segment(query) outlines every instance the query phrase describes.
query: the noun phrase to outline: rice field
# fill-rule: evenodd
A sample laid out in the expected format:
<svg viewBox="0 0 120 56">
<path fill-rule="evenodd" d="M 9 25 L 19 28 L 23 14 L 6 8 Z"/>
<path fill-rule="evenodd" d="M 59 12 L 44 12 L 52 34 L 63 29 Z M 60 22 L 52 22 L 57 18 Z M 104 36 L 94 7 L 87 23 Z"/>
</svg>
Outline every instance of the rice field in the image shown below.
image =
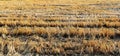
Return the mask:
<svg viewBox="0 0 120 56">
<path fill-rule="evenodd" d="M 47 56 L 51 55 L 56 56 L 97 56 L 95 55 L 102 56 L 110 56 L 108 55 L 115 56 L 119 56 L 120 54 L 120 1 L 118 0 L 108 0 L 110 1 L 102 0 L 54 0 L 0 0 L 0 56 L 42 56 L 46 55 Z"/>
</svg>

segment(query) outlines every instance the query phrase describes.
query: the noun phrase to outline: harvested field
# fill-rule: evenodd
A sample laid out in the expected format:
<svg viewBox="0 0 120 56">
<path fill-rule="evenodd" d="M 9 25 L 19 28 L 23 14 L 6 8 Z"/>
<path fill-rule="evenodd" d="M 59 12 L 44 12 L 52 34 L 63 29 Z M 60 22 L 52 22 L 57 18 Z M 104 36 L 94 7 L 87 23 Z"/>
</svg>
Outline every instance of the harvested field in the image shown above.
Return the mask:
<svg viewBox="0 0 120 56">
<path fill-rule="evenodd" d="M 96 56 L 94 55 L 103 56 L 110 56 L 108 55 L 116 56 L 120 56 L 120 1 L 118 0 L 108 0 L 110 1 L 102 0 L 0 0 L 0 56 L 40 56 L 45 55 L 50 56 L 48 55 L 59 56 Z"/>
</svg>

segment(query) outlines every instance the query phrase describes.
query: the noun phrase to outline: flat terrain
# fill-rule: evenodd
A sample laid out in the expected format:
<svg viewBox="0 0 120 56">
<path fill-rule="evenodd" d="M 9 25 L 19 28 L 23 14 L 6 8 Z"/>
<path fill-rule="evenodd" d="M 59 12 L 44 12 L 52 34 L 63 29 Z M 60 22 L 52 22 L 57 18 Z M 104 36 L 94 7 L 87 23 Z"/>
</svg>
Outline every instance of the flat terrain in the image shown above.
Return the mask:
<svg viewBox="0 0 120 56">
<path fill-rule="evenodd" d="M 30 55 L 34 56 L 41 55 L 52 55 L 56 56 L 57 55 L 67 56 L 69 55 L 88 56 L 101 55 L 99 56 L 108 55 L 119 56 L 120 54 L 120 0 L 107 0 L 109 1 L 103 0 L 0 0 L 0 56 L 23 56 L 27 55 L 30 56 Z"/>
</svg>

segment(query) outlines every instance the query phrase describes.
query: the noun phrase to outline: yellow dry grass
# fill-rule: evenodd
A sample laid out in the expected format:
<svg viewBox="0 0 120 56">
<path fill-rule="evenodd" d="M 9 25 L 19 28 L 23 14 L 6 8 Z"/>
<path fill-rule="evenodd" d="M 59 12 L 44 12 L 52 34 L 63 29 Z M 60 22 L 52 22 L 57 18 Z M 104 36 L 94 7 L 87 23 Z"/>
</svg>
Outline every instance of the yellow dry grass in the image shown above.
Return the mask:
<svg viewBox="0 0 120 56">
<path fill-rule="evenodd" d="M 115 38 L 120 36 L 120 20 L 116 15 L 107 18 L 101 17 L 108 14 L 116 13 L 112 10 L 104 10 L 106 9 L 113 8 L 117 8 L 120 6 L 115 6 L 112 4 L 116 4 L 120 3 L 120 0 L 107 0 L 109 1 L 103 0 L 5 0 L 7 1 L 0 0 L 0 36 L 1 34 L 0 41 L 0 52 L 5 53 L 9 56 L 18 53 L 22 54 L 29 53 L 48 54 L 73 54 L 77 53 L 84 54 L 113 54 L 120 53 L 120 41 L 116 40 L 117 39 L 112 39 L 112 37 Z M 79 18 L 80 15 L 84 15 L 85 16 L 89 18 L 87 18 Z M 95 15 L 95 19 L 88 16 L 92 14 Z M 100 14 L 102 16 L 97 16 Z"/>
</svg>

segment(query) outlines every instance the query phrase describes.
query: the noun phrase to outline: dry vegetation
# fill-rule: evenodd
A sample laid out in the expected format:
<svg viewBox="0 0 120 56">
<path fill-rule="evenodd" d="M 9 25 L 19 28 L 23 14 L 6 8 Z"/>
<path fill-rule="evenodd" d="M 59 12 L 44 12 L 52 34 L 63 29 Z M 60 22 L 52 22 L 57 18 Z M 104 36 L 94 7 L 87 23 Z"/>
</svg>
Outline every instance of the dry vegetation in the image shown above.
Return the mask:
<svg viewBox="0 0 120 56">
<path fill-rule="evenodd" d="M 120 2 L 119 0 L 108 0 L 110 1 L 102 0 L 88 0 L 90 1 L 82 0 L 34 0 L 5 0 L 7 1 L 0 0 L 0 56 L 28 56 L 51 55 L 60 56 L 58 55 L 66 56 L 70 55 L 85 56 L 104 55 L 106 56 L 113 55 L 113 56 L 120 55 L 120 12 L 119 8 Z"/>
</svg>

